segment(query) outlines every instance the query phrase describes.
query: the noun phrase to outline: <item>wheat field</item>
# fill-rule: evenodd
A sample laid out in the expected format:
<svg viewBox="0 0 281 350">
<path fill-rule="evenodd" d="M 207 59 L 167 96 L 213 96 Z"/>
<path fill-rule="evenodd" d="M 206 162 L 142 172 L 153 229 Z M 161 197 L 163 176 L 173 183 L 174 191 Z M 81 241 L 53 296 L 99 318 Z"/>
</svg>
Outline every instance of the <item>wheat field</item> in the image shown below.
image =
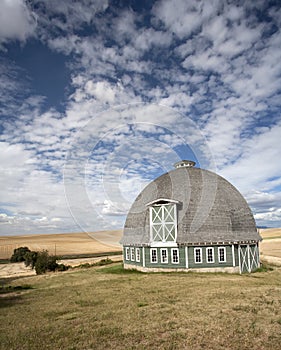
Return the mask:
<svg viewBox="0 0 281 350">
<path fill-rule="evenodd" d="M 23 236 L 4 236 L 0 237 L 0 259 L 5 259 L 10 258 L 15 248 L 26 246 L 31 250 L 38 251 L 43 250 L 48 250 L 50 254 L 59 255 L 70 255 L 93 254 L 116 252 L 121 250 L 121 246 L 119 242 L 122 236 L 122 230 L 115 230 L 111 231 L 101 231 L 90 233 L 78 233 L 56 234 L 25 235 Z"/>
</svg>

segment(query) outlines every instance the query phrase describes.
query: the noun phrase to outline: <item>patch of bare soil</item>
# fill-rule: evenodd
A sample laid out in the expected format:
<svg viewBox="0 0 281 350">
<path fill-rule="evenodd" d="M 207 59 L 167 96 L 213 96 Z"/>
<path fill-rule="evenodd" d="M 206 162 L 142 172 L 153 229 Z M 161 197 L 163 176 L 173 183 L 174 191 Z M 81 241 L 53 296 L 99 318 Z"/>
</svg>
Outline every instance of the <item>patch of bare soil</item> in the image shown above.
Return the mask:
<svg viewBox="0 0 281 350">
<path fill-rule="evenodd" d="M 5 278 L 29 276 L 36 275 L 35 270 L 33 270 L 29 267 L 26 267 L 23 262 L 22 263 L 18 263 L 0 264 L 0 278 Z M 62 263 L 69 266 L 73 267 L 88 263 L 91 264 L 101 261 L 102 259 L 106 259 L 107 257 L 95 257 L 97 258 L 86 258 L 70 259 L 66 259 L 58 261 L 58 263 Z M 109 260 L 110 259 L 115 262 L 122 261 L 123 257 L 122 255 L 116 255 L 112 256 L 108 256 Z"/>
</svg>

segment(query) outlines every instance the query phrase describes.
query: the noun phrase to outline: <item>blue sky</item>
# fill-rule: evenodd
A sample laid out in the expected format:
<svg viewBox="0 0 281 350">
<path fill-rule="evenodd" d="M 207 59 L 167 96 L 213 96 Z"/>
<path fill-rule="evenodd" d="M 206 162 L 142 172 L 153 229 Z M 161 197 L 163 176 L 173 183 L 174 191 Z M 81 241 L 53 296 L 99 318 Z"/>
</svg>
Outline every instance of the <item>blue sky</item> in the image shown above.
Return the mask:
<svg viewBox="0 0 281 350">
<path fill-rule="evenodd" d="M 195 160 L 199 166 L 216 172 L 231 182 L 246 198 L 254 214 L 257 224 L 262 226 L 281 227 L 281 64 L 281 1 L 258 0 L 254 1 L 195 1 L 173 0 L 168 1 L 30 0 L 2 0 L 0 4 L 0 148 L 1 179 L 0 198 L 0 235 L 89 231 L 122 228 L 126 213 L 138 192 L 155 177 L 173 168 L 173 163 L 183 158 Z"/>
</svg>

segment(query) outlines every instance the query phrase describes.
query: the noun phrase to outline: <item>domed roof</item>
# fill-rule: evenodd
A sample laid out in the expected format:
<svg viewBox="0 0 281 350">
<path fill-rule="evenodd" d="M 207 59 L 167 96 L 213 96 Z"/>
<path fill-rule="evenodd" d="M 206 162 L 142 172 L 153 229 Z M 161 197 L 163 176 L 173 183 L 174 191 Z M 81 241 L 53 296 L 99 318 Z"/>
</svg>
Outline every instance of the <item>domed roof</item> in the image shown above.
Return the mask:
<svg viewBox="0 0 281 350">
<path fill-rule="evenodd" d="M 150 220 L 149 207 L 155 204 L 168 203 L 177 205 L 177 237 L 176 242 L 179 244 L 196 244 L 237 243 L 253 241 L 257 241 L 261 239 L 257 232 L 254 218 L 250 209 L 246 201 L 237 189 L 221 176 L 209 171 L 194 167 L 191 161 L 182 161 L 175 164 L 176 169 L 164 174 L 148 184 L 138 196 L 132 206 L 127 216 L 124 229 L 124 234 L 121 243 L 124 245 L 149 245 L 150 241 Z"/>
</svg>

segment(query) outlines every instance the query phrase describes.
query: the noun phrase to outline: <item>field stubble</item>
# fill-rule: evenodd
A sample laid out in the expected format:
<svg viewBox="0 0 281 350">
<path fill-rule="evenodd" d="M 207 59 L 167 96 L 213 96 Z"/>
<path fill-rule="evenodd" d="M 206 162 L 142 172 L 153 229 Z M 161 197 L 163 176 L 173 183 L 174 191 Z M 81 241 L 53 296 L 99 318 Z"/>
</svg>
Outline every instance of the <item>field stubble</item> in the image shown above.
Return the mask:
<svg viewBox="0 0 281 350">
<path fill-rule="evenodd" d="M 114 266 L 24 278 L 11 282 L 12 285 L 28 284 L 34 288 L 1 295 L 1 324 L 0 349 L 112 349 L 260 349 L 278 349 L 281 341 L 281 268 L 272 271 L 243 275 L 179 273 L 161 274 L 147 274 L 123 271 L 120 264 Z"/>
</svg>

